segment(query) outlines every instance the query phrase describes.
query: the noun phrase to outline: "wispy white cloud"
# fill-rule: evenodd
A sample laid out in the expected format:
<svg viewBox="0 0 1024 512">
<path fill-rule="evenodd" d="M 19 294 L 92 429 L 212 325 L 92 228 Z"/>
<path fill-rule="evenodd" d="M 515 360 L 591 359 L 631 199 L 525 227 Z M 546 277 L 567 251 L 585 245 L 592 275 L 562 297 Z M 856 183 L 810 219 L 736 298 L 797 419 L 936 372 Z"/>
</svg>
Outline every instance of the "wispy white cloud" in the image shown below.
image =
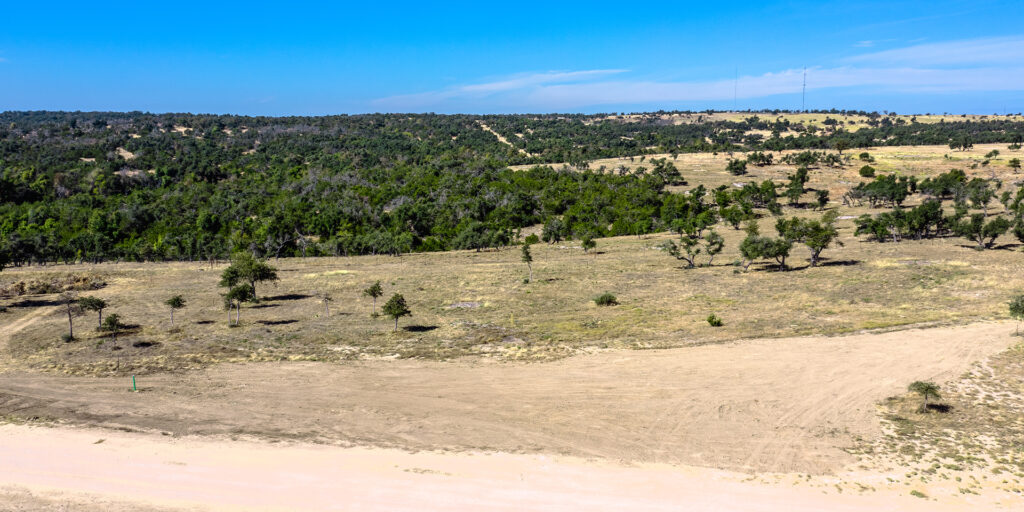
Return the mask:
<svg viewBox="0 0 1024 512">
<path fill-rule="evenodd" d="M 611 81 L 581 84 L 551 85 L 534 89 L 527 98 L 527 104 L 551 109 L 604 105 L 699 101 L 726 101 L 736 97 L 744 99 L 800 93 L 803 86 L 802 70 L 788 70 L 783 72 L 741 77 L 736 81 L 726 80 L 697 82 Z M 807 90 L 846 87 L 877 87 L 901 92 L 942 93 L 975 91 L 1024 90 L 1024 68 L 979 68 L 968 73 L 958 70 L 901 68 L 869 68 L 840 67 L 823 69 L 808 69 L 807 74 Z"/>
<path fill-rule="evenodd" d="M 509 90 L 549 83 L 561 83 L 585 80 L 608 75 L 627 72 L 627 70 L 610 69 L 606 70 L 591 70 L 567 72 L 554 72 L 526 74 L 504 80 L 486 83 L 463 86 L 456 88 L 457 91 L 466 92 L 476 92 L 485 93 Z"/>
<path fill-rule="evenodd" d="M 993 64 L 1018 65 L 1024 58 L 1024 36 L 1012 36 L 975 39 L 922 44 L 901 48 L 870 53 L 846 58 L 845 63 L 870 63 L 876 65 L 943 66 L 964 65 L 982 65 Z"/>
<path fill-rule="evenodd" d="M 578 83 L 625 72 L 628 70 L 614 69 L 560 72 L 523 73 L 499 80 L 451 87 L 443 90 L 394 96 L 378 99 L 373 103 L 384 108 L 415 109 L 427 108 L 431 105 L 441 105 L 453 100 L 480 100 L 504 93 L 515 95 L 549 84 Z"/>
<path fill-rule="evenodd" d="M 857 42 L 852 46 L 857 47 L 872 47 L 875 45 L 875 41 L 869 40 L 863 40 L 865 41 L 859 41 Z"/>
<path fill-rule="evenodd" d="M 422 111 L 429 110 L 441 111 L 466 110 L 494 107 L 524 111 L 554 111 L 614 105 L 673 103 L 701 101 L 728 101 L 735 97 L 744 99 L 799 93 L 803 86 L 803 69 L 792 69 L 752 76 L 706 81 L 672 81 L 627 79 L 625 70 L 611 69 L 522 74 L 491 82 L 458 86 L 442 90 L 378 99 L 376 105 L 388 110 Z M 835 65 L 807 69 L 807 89 L 857 88 L 907 93 L 970 93 L 988 91 L 1024 91 L 1024 37 L 1005 37 L 923 44 L 864 54 L 844 59 Z"/>
</svg>

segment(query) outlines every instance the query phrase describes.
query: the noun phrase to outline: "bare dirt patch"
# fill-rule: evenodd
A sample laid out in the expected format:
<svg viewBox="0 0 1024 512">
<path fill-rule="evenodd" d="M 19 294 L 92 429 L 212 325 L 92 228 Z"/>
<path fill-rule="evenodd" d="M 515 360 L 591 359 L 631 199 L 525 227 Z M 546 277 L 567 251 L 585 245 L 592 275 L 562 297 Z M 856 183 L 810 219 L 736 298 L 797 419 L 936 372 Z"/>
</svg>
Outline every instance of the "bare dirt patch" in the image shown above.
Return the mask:
<svg viewBox="0 0 1024 512">
<path fill-rule="evenodd" d="M 113 511 L 178 509 L 268 511 L 323 510 L 449 511 L 478 510 L 618 511 L 622 510 L 677 511 L 683 502 L 687 511 L 741 512 L 896 511 L 904 512 L 990 509 L 998 503 L 976 500 L 966 503 L 934 503 L 885 489 L 864 493 L 800 481 L 760 482 L 735 473 L 697 468 L 656 465 L 623 466 L 563 457 L 476 452 L 460 454 L 332 447 L 287 443 L 276 445 L 162 437 L 100 431 L 0 426 L 0 474 L 8 484 L 0 490 L 0 498 L 9 510 L 40 510 Z"/>
<path fill-rule="evenodd" d="M 841 449 L 850 446 L 855 438 L 870 438 L 879 432 L 875 402 L 901 392 L 912 380 L 952 378 L 966 370 L 971 362 L 1005 349 L 1012 343 L 1007 323 L 986 323 L 963 327 L 846 336 L 759 340 L 659 351 L 604 351 L 541 364 L 511 364 L 472 360 L 444 363 L 424 361 L 371 361 L 345 364 L 287 363 L 221 365 L 197 372 L 151 375 L 139 379 L 140 393 L 131 393 L 129 378 L 76 377 L 24 372 L 0 373 L 0 416 L 191 435 L 252 436 L 269 439 L 298 439 L 347 445 L 362 444 L 413 449 L 468 449 L 558 454 L 647 463 L 687 464 L 750 471 L 831 472 L 854 459 Z"/>
</svg>

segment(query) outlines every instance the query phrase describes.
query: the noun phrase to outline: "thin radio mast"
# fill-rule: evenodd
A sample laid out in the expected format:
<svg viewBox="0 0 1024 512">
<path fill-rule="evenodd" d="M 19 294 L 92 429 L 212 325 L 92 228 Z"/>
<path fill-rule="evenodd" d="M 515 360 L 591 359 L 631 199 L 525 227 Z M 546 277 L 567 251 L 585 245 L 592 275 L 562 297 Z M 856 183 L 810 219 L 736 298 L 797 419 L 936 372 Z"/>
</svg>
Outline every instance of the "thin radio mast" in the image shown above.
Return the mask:
<svg viewBox="0 0 1024 512">
<path fill-rule="evenodd" d="M 734 80 L 734 106 L 733 111 L 737 111 L 737 100 L 738 78 L 738 65 L 735 69 Z"/>
<path fill-rule="evenodd" d="M 802 95 L 801 112 L 806 110 L 805 106 L 806 86 L 806 66 L 803 69 L 803 78 Z"/>
</svg>

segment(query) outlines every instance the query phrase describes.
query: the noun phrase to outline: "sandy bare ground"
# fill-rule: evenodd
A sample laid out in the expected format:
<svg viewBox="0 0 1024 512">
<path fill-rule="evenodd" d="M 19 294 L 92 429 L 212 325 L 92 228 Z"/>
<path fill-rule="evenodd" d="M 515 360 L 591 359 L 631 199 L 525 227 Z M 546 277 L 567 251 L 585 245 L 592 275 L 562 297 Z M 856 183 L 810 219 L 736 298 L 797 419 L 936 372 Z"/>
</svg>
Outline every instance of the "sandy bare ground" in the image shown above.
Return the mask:
<svg viewBox="0 0 1024 512">
<path fill-rule="evenodd" d="M 140 393 L 132 393 L 127 378 L 70 377 L 45 373 L 12 372 L 0 374 L 0 417 L 41 418 L 93 427 L 125 428 L 179 435 L 249 436 L 419 450 L 474 450 L 554 454 L 637 463 L 683 464 L 734 470 L 821 473 L 835 472 L 853 459 L 842 450 L 857 436 L 869 438 L 879 433 L 875 404 L 881 399 L 904 392 L 909 382 L 920 379 L 940 382 L 960 375 L 973 363 L 1012 345 L 1010 323 L 982 323 L 969 326 L 847 336 L 755 340 L 660 351 L 607 351 L 546 363 L 522 364 L 479 362 L 374 361 L 339 365 L 310 362 L 222 365 L 198 372 L 146 376 L 140 380 Z"/>
<path fill-rule="evenodd" d="M 442 510 L 567 510 L 816 511 L 918 511 L 969 510 L 980 503 L 938 504 L 884 490 L 861 495 L 843 494 L 804 485 L 745 482 L 742 475 L 709 469 L 647 465 L 626 467 L 561 457 L 489 453 L 415 453 L 375 448 L 345 448 L 298 444 L 279 445 L 187 439 L 88 430 L 54 429 L 7 425 L 0 429 L 0 510 L 48 510 L 109 511 L 186 509 L 191 510 L 376 510 L 399 511 Z"/>
<path fill-rule="evenodd" d="M 0 351 L 6 349 L 8 341 L 19 332 L 35 323 L 41 318 L 52 312 L 54 308 L 44 308 L 36 308 L 29 313 L 14 321 L 0 326 Z"/>
<path fill-rule="evenodd" d="M 481 121 L 477 121 L 478 125 L 485 131 L 493 135 L 502 143 L 511 147 L 515 148 L 515 146 L 505 137 L 491 128 L 490 126 L 486 124 Z M 535 156 L 521 148 L 516 148 L 518 152 L 524 155 L 531 156 Z"/>
</svg>

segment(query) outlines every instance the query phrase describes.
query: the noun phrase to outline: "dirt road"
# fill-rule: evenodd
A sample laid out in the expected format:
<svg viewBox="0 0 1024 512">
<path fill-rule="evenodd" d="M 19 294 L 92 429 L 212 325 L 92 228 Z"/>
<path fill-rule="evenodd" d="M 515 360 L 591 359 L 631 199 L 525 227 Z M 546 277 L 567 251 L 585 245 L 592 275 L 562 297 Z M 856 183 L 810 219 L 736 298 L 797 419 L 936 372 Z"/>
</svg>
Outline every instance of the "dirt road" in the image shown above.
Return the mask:
<svg viewBox="0 0 1024 512">
<path fill-rule="evenodd" d="M 187 509 L 192 510 L 287 511 L 296 510 L 477 511 L 528 510 L 561 511 L 645 510 L 732 511 L 930 511 L 973 510 L 979 503 L 940 504 L 883 490 L 859 495 L 840 493 L 830 488 L 791 483 L 767 484 L 741 481 L 742 475 L 709 469 L 644 465 L 631 467 L 539 455 L 414 453 L 376 448 L 344 448 L 297 444 L 273 445 L 244 442 L 223 442 L 85 430 L 52 429 L 7 425 L 0 428 L 0 510 L 74 510 L 83 512 Z"/>
<path fill-rule="evenodd" d="M 142 377 L 139 393 L 131 393 L 129 379 L 78 377 L 33 373 L 0 373 L 0 417 L 45 418 L 86 426 L 124 428 L 187 435 L 254 436 L 259 438 L 314 441 L 332 444 L 440 450 L 480 450 L 535 454 L 554 454 L 628 462 L 680 464 L 738 470 L 822 473 L 838 470 L 852 459 L 840 449 L 857 436 L 877 435 L 876 401 L 904 391 L 913 380 L 942 380 L 960 375 L 971 363 L 1010 346 L 1010 323 L 982 323 L 968 326 L 827 338 L 818 337 L 740 341 L 728 344 L 658 351 L 611 351 L 540 364 L 504 364 L 473 362 L 376 361 L 342 365 L 315 363 L 223 365 L 200 372 Z"/>
</svg>

